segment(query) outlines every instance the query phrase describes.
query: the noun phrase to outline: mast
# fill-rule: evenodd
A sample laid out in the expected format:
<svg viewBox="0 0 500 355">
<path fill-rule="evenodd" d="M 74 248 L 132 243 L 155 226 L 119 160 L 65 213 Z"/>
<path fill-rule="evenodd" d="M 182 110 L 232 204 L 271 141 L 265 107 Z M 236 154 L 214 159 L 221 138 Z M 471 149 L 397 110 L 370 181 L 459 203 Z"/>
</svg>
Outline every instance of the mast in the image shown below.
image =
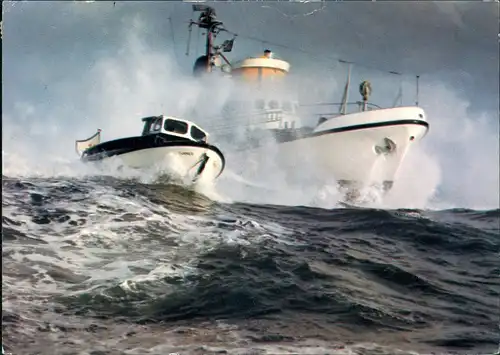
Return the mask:
<svg viewBox="0 0 500 355">
<path fill-rule="evenodd" d="M 419 77 L 421 76 L 417 75 L 416 78 L 416 106 L 420 105 L 419 104 Z"/>
<path fill-rule="evenodd" d="M 346 114 L 348 98 L 350 84 L 351 72 L 351 63 L 348 63 L 348 72 L 347 79 L 343 95 L 342 99 L 342 103 L 340 109 L 340 113 L 345 115 Z"/>
<path fill-rule="evenodd" d="M 391 107 L 397 107 L 398 104 L 398 102 L 401 107 L 403 104 L 403 81 L 402 74 L 398 72 L 392 71 L 388 72 L 391 74 L 398 75 L 399 77 L 399 89 L 396 97 L 393 103 L 393 106 Z"/>
<path fill-rule="evenodd" d="M 193 69 L 195 76 L 197 76 L 203 73 L 210 73 L 216 64 L 216 59 L 220 56 L 227 64 L 231 64 L 221 52 L 230 52 L 233 46 L 234 40 L 236 36 L 233 33 L 233 39 L 224 41 L 221 45 L 216 46 L 214 43 L 217 36 L 221 31 L 228 32 L 224 27 L 222 22 L 217 20 L 215 10 L 209 6 L 201 4 L 192 4 L 193 12 L 201 12 L 201 13 L 197 21 L 190 20 L 189 27 L 190 34 L 193 25 L 197 26 L 201 29 L 206 29 L 207 31 L 205 46 L 205 54 L 197 58 Z M 190 38 L 189 36 L 187 55 L 189 52 L 189 44 Z"/>
</svg>

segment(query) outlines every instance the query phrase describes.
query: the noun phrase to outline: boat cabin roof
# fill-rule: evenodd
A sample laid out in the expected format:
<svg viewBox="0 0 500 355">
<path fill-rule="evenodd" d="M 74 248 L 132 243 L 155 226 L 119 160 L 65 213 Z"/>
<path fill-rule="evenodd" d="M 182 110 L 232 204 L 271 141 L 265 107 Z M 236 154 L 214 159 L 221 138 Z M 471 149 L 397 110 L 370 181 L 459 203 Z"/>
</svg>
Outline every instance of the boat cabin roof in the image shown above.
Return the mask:
<svg viewBox="0 0 500 355">
<path fill-rule="evenodd" d="M 207 142 L 209 134 L 196 124 L 188 120 L 178 118 L 169 116 L 159 115 L 161 116 L 151 116 L 142 118 L 144 125 L 142 135 L 162 133 L 169 135 L 188 139 L 197 142 Z"/>
</svg>

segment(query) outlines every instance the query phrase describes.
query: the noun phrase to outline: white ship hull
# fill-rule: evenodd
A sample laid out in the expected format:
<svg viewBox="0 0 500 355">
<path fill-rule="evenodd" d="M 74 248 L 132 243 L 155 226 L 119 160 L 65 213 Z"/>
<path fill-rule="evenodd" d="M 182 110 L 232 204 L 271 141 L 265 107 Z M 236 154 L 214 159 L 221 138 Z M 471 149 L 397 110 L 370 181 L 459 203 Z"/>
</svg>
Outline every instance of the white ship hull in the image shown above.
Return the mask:
<svg viewBox="0 0 500 355">
<path fill-rule="evenodd" d="M 334 179 L 342 183 L 359 185 L 374 184 L 380 184 L 389 189 L 397 177 L 398 171 L 409 149 L 415 144 L 427 133 L 428 129 L 424 111 L 417 107 L 399 107 L 388 109 L 360 112 L 332 118 L 322 123 L 315 128 L 313 133 L 301 138 L 286 142 L 268 145 L 240 153 L 239 159 L 262 160 L 270 160 L 285 173 L 286 179 L 290 181 L 302 181 L 312 178 L 326 180 Z M 377 153 L 375 146 L 383 146 L 386 138 L 390 139 L 396 145 L 391 153 Z"/>
</svg>

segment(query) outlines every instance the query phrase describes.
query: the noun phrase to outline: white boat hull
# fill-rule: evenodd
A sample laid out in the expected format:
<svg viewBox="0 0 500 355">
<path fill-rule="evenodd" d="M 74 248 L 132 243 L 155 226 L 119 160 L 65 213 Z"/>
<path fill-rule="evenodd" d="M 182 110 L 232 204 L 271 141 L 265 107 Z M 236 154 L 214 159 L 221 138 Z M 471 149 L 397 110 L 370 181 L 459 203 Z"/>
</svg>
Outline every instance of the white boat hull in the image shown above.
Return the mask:
<svg viewBox="0 0 500 355">
<path fill-rule="evenodd" d="M 374 184 L 380 184 L 390 188 L 409 149 L 425 135 L 428 129 L 423 110 L 417 107 L 404 107 L 398 108 L 368 111 L 332 118 L 324 122 L 314 129 L 313 133 L 303 138 L 281 143 L 268 145 L 240 153 L 239 159 L 262 160 L 270 160 L 285 173 L 286 179 L 290 182 L 296 182 L 305 181 L 311 178 L 325 180 L 330 180 L 334 179 L 342 183 L 359 185 Z M 375 145 L 383 145 L 385 137 L 395 143 L 395 149 L 389 154 L 377 154 Z M 266 175 L 266 170 L 260 172 Z"/>
<path fill-rule="evenodd" d="M 211 181 L 216 179 L 223 172 L 225 165 L 225 157 L 217 147 L 207 143 L 208 133 L 192 122 L 187 120 L 163 115 L 145 117 L 141 119 L 144 123 L 142 134 L 138 136 L 126 137 L 100 143 L 100 130 L 90 138 L 83 140 L 76 140 L 75 149 L 83 162 L 92 163 L 98 163 L 105 168 L 125 168 L 145 170 L 156 175 L 169 175 L 173 178 L 181 178 L 185 183 L 187 178 L 192 182 L 197 182 L 201 180 Z"/>
<path fill-rule="evenodd" d="M 159 147 L 136 150 L 131 152 L 104 158 L 96 162 L 106 163 L 114 160 L 114 164 L 128 168 L 154 172 L 163 175 L 169 175 L 183 179 L 194 179 L 200 165 L 200 160 L 205 153 L 209 158 L 202 172 L 197 180 L 210 181 L 214 180 L 222 173 L 225 163 L 224 158 L 216 152 L 207 148 L 192 146 L 170 146 L 166 147 Z"/>
</svg>

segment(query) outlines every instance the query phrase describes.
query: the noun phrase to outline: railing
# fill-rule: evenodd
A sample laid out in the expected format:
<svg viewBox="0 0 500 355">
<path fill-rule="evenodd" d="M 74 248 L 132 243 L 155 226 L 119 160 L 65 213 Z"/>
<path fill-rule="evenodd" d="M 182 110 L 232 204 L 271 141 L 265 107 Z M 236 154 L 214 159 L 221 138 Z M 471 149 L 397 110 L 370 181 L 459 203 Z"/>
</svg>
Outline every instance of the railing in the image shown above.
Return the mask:
<svg viewBox="0 0 500 355">
<path fill-rule="evenodd" d="M 307 114 L 308 115 L 324 117 L 329 118 L 340 116 L 347 114 L 351 114 L 357 112 L 364 112 L 363 108 L 365 107 L 365 103 L 361 101 L 354 102 L 345 103 L 346 107 L 345 113 L 341 112 L 340 108 L 343 106 L 343 103 L 326 103 L 304 104 L 299 105 L 299 115 Z M 384 108 L 380 106 L 372 103 L 366 102 L 366 111 L 370 111 L 375 110 L 382 109 Z M 316 108 L 319 107 L 331 107 L 332 109 L 325 112 L 311 112 L 311 108 Z M 352 108 L 357 107 L 357 110 Z"/>
<path fill-rule="evenodd" d="M 285 116 L 289 114 L 299 116 L 303 122 L 306 117 L 324 117 L 328 119 L 345 115 L 339 110 L 343 103 L 316 103 L 314 104 L 300 104 L 298 112 L 288 112 L 281 109 L 271 109 L 242 111 L 236 110 L 228 110 L 224 112 L 222 116 L 213 117 L 204 125 L 207 131 L 212 132 L 219 132 L 233 129 L 237 127 L 243 128 L 258 125 L 279 121 Z M 346 110 L 345 114 L 357 112 L 361 112 L 364 106 L 364 102 L 359 101 L 345 104 L 347 108 L 352 108 L 357 107 L 358 109 Z M 372 103 L 366 103 L 367 111 L 375 110 L 384 108 Z M 333 109 L 323 112 L 312 112 L 308 109 L 313 109 L 320 107 L 330 107 Z"/>
<path fill-rule="evenodd" d="M 262 110 L 248 112 L 228 111 L 224 112 L 221 116 L 211 117 L 207 123 L 203 124 L 204 128 L 209 132 L 217 132 L 229 130 L 239 127 L 248 127 L 256 125 L 260 125 L 272 122 L 277 122 L 281 120 L 286 112 L 280 109 Z"/>
<path fill-rule="evenodd" d="M 307 107 L 326 106 L 337 106 L 339 107 L 343 105 L 343 103 L 315 103 L 313 104 L 300 104 L 299 107 Z M 352 106 L 357 105 L 363 108 L 364 102 L 360 101 L 355 101 L 357 102 L 352 102 L 346 103 L 346 106 Z M 368 102 L 367 101 L 366 106 L 371 108 L 382 109 L 382 107 L 378 105 Z"/>
</svg>

